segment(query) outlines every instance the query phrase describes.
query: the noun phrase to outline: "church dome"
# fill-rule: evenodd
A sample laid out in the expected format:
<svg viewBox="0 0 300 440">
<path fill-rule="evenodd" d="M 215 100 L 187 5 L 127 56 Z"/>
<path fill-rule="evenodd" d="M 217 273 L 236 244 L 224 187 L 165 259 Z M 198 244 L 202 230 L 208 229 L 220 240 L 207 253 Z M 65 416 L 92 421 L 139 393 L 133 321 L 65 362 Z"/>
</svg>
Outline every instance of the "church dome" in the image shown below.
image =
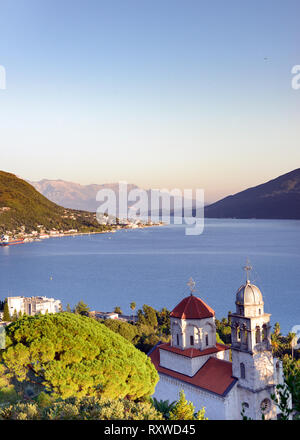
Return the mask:
<svg viewBox="0 0 300 440">
<path fill-rule="evenodd" d="M 253 284 L 251 284 L 248 280 L 247 283 L 239 288 L 236 295 L 236 304 L 241 305 L 262 305 L 263 303 L 263 299 L 262 294 L 259 288 Z"/>
<path fill-rule="evenodd" d="M 173 310 L 170 314 L 171 317 L 182 319 L 202 319 L 216 316 L 214 310 L 209 307 L 204 301 L 194 295 L 190 295 L 182 300 Z"/>
</svg>

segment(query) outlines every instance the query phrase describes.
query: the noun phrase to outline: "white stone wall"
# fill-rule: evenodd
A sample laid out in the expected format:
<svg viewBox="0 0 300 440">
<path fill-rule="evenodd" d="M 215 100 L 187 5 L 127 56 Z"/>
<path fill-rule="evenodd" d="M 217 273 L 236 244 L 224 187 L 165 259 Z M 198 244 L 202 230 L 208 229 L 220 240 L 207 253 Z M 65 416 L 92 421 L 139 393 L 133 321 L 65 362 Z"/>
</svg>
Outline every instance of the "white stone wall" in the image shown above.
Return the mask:
<svg viewBox="0 0 300 440">
<path fill-rule="evenodd" d="M 187 400 L 192 402 L 195 406 L 195 411 L 199 411 L 204 405 L 205 409 L 205 415 L 211 420 L 226 420 L 230 411 L 225 403 L 226 399 L 225 398 L 212 393 L 207 392 L 186 383 L 160 373 L 160 379 L 155 389 L 154 397 L 159 400 L 169 400 L 170 403 L 179 400 L 179 392 L 183 389 Z M 230 409 L 231 405 L 229 405 Z"/>
<path fill-rule="evenodd" d="M 214 357 L 220 359 L 229 360 L 229 350 L 227 350 L 211 354 L 199 356 L 192 358 L 166 350 L 160 348 L 160 365 L 165 368 L 184 374 L 191 377 L 195 375 L 198 371 L 206 362 L 210 357 Z"/>
<path fill-rule="evenodd" d="M 239 378 L 240 385 L 248 388 L 254 391 L 259 390 L 267 386 L 276 384 L 274 380 L 274 362 L 271 351 L 256 352 L 252 355 L 248 353 L 232 349 L 232 364 L 233 376 Z M 245 378 L 241 378 L 241 363 L 243 363 L 245 367 Z"/>
<path fill-rule="evenodd" d="M 274 387 L 262 389 L 261 391 L 253 392 L 250 390 L 241 387 L 237 387 L 238 391 L 238 398 L 240 410 L 242 410 L 242 404 L 246 403 L 248 407 L 245 407 L 245 415 L 249 418 L 256 420 L 262 420 L 262 415 L 261 404 L 266 398 L 270 404 L 269 408 L 265 414 L 265 419 L 276 419 L 277 412 L 276 407 L 273 402 L 271 398 L 271 393 L 274 393 Z"/>
<path fill-rule="evenodd" d="M 160 349 L 160 365 L 165 368 L 172 369 L 170 370 L 176 371 L 191 377 L 194 376 L 197 372 L 212 355 L 199 356 L 194 358 L 191 358 L 178 354 L 162 349 Z"/>
</svg>

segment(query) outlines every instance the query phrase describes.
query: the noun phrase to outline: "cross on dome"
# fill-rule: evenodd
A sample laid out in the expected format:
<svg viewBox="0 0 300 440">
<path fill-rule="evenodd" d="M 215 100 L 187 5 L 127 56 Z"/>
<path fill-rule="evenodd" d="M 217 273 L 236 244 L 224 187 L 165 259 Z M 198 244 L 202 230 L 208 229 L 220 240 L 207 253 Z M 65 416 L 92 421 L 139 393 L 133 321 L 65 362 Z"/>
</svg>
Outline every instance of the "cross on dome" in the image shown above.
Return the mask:
<svg viewBox="0 0 300 440">
<path fill-rule="evenodd" d="M 189 294 L 193 295 L 193 291 L 194 293 L 196 289 L 195 288 L 196 283 L 195 282 L 192 278 L 191 276 L 187 284 L 187 285 L 190 289 L 190 291 L 191 293 Z"/>
</svg>

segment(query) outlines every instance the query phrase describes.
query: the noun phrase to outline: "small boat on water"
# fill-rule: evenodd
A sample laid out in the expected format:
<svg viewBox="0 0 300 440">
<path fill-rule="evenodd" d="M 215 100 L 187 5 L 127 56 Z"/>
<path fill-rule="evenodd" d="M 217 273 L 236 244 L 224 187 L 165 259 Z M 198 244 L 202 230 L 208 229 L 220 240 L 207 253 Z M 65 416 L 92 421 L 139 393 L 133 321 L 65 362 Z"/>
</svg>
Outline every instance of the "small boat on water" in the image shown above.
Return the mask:
<svg viewBox="0 0 300 440">
<path fill-rule="evenodd" d="M 20 244 L 24 243 L 24 239 L 14 239 L 10 240 L 10 237 L 7 235 L 3 234 L 1 237 L 0 242 L 0 246 L 7 246 L 11 245 Z"/>
</svg>

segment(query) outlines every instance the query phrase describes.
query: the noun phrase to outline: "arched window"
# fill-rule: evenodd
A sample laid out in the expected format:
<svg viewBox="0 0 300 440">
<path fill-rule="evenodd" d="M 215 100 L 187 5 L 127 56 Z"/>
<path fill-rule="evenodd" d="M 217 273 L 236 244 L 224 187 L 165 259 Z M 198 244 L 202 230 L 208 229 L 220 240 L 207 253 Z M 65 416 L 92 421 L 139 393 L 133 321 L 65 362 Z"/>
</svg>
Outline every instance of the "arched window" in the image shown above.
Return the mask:
<svg viewBox="0 0 300 440">
<path fill-rule="evenodd" d="M 177 345 L 179 345 L 179 335 L 177 333 Z"/>
<path fill-rule="evenodd" d="M 266 341 L 267 339 L 267 327 L 265 323 L 263 326 L 262 333 L 263 337 L 263 341 Z"/>
<path fill-rule="evenodd" d="M 242 379 L 245 379 L 246 375 L 245 371 L 245 367 L 244 363 L 240 363 L 240 375 Z"/>
<path fill-rule="evenodd" d="M 243 333 L 243 341 L 242 341 L 245 347 L 248 348 L 248 332 L 246 328 L 244 328 Z"/>
<path fill-rule="evenodd" d="M 208 334 L 205 335 L 206 346 L 210 345 L 209 344 L 209 341 Z"/>
<path fill-rule="evenodd" d="M 256 327 L 256 343 L 260 343 L 261 341 L 261 335 L 260 328 L 258 327 Z"/>
<path fill-rule="evenodd" d="M 241 339 L 241 333 L 239 325 L 237 328 L 237 341 L 240 341 Z"/>
<path fill-rule="evenodd" d="M 260 405 L 262 413 L 265 414 L 271 409 L 271 401 L 267 398 L 265 398 L 261 403 L 261 405 Z"/>
<path fill-rule="evenodd" d="M 191 346 L 194 345 L 194 337 L 192 336 L 190 336 L 190 344 Z"/>
</svg>

